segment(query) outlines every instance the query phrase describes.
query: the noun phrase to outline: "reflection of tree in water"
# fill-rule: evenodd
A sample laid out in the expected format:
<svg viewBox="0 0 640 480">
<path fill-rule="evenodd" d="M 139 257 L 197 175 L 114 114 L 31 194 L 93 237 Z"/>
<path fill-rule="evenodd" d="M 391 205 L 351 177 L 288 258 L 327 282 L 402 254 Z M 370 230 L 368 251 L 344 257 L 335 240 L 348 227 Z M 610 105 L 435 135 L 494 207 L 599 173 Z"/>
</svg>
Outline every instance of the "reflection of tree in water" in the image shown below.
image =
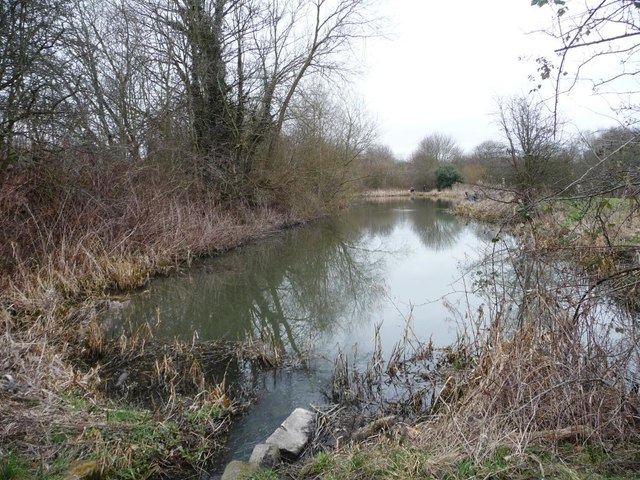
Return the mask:
<svg viewBox="0 0 640 480">
<path fill-rule="evenodd" d="M 401 216 L 398 209 L 390 207 L 389 202 L 381 203 L 376 202 L 357 206 L 351 208 L 349 214 L 350 222 L 360 231 L 363 236 L 377 236 L 386 237 L 390 235 L 396 227 Z M 407 202 L 401 202 L 402 208 L 406 207 Z M 397 201 L 392 204 L 398 204 Z"/>
<path fill-rule="evenodd" d="M 491 318 L 500 318 L 506 331 L 513 331 L 534 323 L 536 328 L 549 329 L 558 328 L 575 331 L 573 335 L 586 341 L 594 341 L 593 334 L 599 341 L 607 343 L 611 340 L 610 331 L 617 329 L 624 331 L 637 322 L 637 315 L 632 314 L 624 303 L 618 301 L 611 289 L 590 279 L 583 269 L 560 252 L 532 252 L 523 247 L 515 239 L 507 237 L 487 249 L 486 256 L 480 261 L 470 266 L 469 270 L 474 281 L 475 293 L 483 297 Z M 588 331 L 589 335 L 585 336 L 578 330 Z"/>
<path fill-rule="evenodd" d="M 250 295 L 252 329 L 254 333 L 272 336 L 278 343 L 286 344 L 296 350 L 298 341 L 309 339 L 311 335 L 332 330 L 337 326 L 350 323 L 362 317 L 373 300 L 372 291 L 369 287 L 379 273 L 378 263 L 368 252 L 350 247 L 351 243 L 359 241 L 353 231 L 337 230 L 335 225 L 326 225 L 321 228 L 296 233 L 304 249 L 289 241 L 287 252 L 281 253 L 287 260 L 286 265 L 275 272 L 262 271 L 263 275 L 253 276 L 254 288 Z M 272 261 L 267 268 L 274 266 Z"/>
<path fill-rule="evenodd" d="M 390 252 L 377 250 L 398 226 L 407 225 L 418 233 L 427 247 L 437 249 L 453 243 L 463 227 L 432 202 L 410 202 L 406 200 L 389 205 L 365 205 L 354 208 L 342 215 L 302 228 L 289 231 L 274 238 L 207 261 L 199 267 L 191 269 L 186 277 L 158 279 L 149 291 L 135 299 L 126 313 L 137 325 L 147 320 L 154 321 L 157 311 L 161 321 L 156 333 L 166 338 L 177 337 L 190 339 L 196 330 L 200 339 L 244 339 L 248 334 L 265 338 L 296 350 L 307 346 L 300 344 L 315 336 L 368 319 L 378 297 L 371 285 L 383 283 L 384 263 Z"/>
<path fill-rule="evenodd" d="M 460 222 L 450 213 L 444 210 L 444 205 L 432 202 L 427 203 L 426 208 L 422 208 L 410 217 L 412 230 L 416 233 L 426 248 L 438 251 L 445 249 L 453 245 L 464 228 L 464 225 Z"/>
<path fill-rule="evenodd" d="M 323 222 L 317 225 L 287 232 L 281 237 L 242 249 L 209 261 L 205 266 L 193 270 L 187 278 L 166 278 L 153 283 L 153 288 L 138 300 L 134 300 L 127 314 L 131 319 L 153 319 L 156 306 L 160 314 L 161 322 L 157 333 L 163 336 L 189 338 L 197 331 L 201 339 L 229 338 L 242 339 L 249 333 L 297 349 L 299 343 L 316 333 L 328 331 L 340 324 L 351 323 L 363 316 L 374 300 L 373 292 L 370 286 L 380 275 L 381 262 L 379 256 L 360 248 L 351 248 L 358 245 L 363 235 L 359 223 L 344 219 Z"/>
</svg>

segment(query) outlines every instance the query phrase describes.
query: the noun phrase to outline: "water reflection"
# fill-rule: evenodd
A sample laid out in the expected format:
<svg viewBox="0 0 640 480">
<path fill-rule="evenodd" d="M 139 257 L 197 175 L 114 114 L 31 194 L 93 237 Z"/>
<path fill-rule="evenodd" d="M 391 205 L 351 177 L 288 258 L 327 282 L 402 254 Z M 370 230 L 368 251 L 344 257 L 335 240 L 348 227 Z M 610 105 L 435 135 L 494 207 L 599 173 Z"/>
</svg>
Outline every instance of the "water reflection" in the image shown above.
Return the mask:
<svg viewBox="0 0 640 480">
<path fill-rule="evenodd" d="M 526 326 L 580 340 L 583 344 L 600 352 L 622 352 L 636 347 L 638 316 L 618 294 L 630 285 L 625 285 L 627 278 L 613 276 L 605 281 L 593 277 L 571 258 L 561 252 L 532 252 L 512 238 L 507 237 L 499 241 L 492 252 L 473 265 L 469 275 L 472 279 L 476 294 L 483 299 L 483 303 L 489 310 L 488 317 L 499 323 L 506 333 L 512 334 Z"/>
<path fill-rule="evenodd" d="M 346 336 L 360 325 L 371 322 L 373 312 L 381 310 L 381 302 L 388 301 L 390 290 L 412 291 L 414 274 L 393 278 L 394 268 L 402 264 L 412 255 L 443 251 L 455 244 L 465 227 L 444 209 L 446 204 L 424 201 L 360 205 L 335 218 L 323 220 L 312 226 L 289 231 L 270 240 L 246 247 L 206 262 L 188 272 L 184 277 L 158 279 L 147 292 L 133 298 L 120 328 L 126 331 L 146 321 L 158 325 L 155 334 L 167 338 L 178 337 L 191 339 L 196 332 L 199 339 L 222 339 L 241 340 L 249 337 L 265 337 L 297 352 L 310 340 L 339 332 Z M 408 297 L 407 301 L 420 302 L 428 292 L 422 291 L 417 299 Z M 416 269 L 429 267 L 428 262 L 422 267 L 414 263 Z M 428 281 L 420 287 L 429 288 Z"/>
<path fill-rule="evenodd" d="M 455 243 L 464 227 L 452 214 L 445 211 L 437 215 L 433 212 L 429 212 L 433 218 L 428 218 L 421 221 L 412 223 L 412 229 L 418 236 L 426 248 L 434 250 L 438 252 L 446 249 Z"/>
<path fill-rule="evenodd" d="M 202 340 L 220 339 L 241 340 L 250 336 L 274 341 L 290 351 L 305 350 L 313 344 L 313 356 L 308 370 L 283 370 L 258 374 L 256 385 L 262 385 L 261 394 L 254 407 L 235 425 L 228 444 L 231 457 L 243 457 L 296 407 L 323 403 L 337 349 L 347 352 L 356 344 L 364 364 L 374 346 L 374 330 L 378 324 L 383 351 L 388 355 L 404 335 L 407 319 L 411 319 L 412 332 L 422 340 L 432 339 L 436 346 L 448 346 L 457 335 L 457 326 L 449 321 L 452 306 L 464 309 L 471 300 L 459 283 L 459 264 L 478 254 L 485 239 L 475 226 L 462 224 L 446 210 L 447 203 L 419 199 L 362 204 L 338 215 L 237 250 L 221 257 L 205 261 L 182 276 L 155 280 L 147 291 L 132 298 L 128 307 L 120 312 L 124 319 L 114 333 L 127 332 L 148 321 L 152 324 L 161 319 L 154 335 L 167 338 L 178 337 L 191 341 L 195 334 Z"/>
<path fill-rule="evenodd" d="M 373 292 L 368 286 L 376 282 L 382 274 L 384 262 L 379 252 L 368 250 L 363 244 L 363 235 L 358 226 L 342 219 L 335 221 L 325 221 L 313 228 L 304 228 L 286 233 L 282 236 L 209 261 L 188 273 L 184 278 L 169 278 L 156 281 L 150 290 L 133 300 L 126 314 L 130 324 L 136 325 L 145 319 L 154 322 L 159 315 L 160 321 L 156 334 L 165 337 L 190 337 L 196 331 L 200 339 L 220 339 L 242 340 L 249 336 L 265 336 L 295 350 L 300 349 L 298 344 L 311 332 L 323 333 L 345 322 L 358 322 L 375 303 Z"/>
</svg>

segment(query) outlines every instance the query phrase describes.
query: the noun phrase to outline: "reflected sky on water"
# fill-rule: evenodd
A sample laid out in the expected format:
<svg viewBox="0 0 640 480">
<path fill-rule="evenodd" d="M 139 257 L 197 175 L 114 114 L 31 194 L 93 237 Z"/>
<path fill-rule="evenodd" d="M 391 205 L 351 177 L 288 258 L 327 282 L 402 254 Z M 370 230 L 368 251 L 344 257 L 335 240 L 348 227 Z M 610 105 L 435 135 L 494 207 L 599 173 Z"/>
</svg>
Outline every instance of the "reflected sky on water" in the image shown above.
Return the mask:
<svg viewBox="0 0 640 480">
<path fill-rule="evenodd" d="M 154 335 L 166 338 L 181 338 L 191 341 L 195 333 L 200 340 L 224 339 L 241 341 L 249 336 L 271 338 L 293 351 L 305 349 L 311 340 L 322 353 L 330 355 L 333 346 L 358 343 L 363 352 L 369 351 L 374 325 L 382 322 L 383 345 L 387 351 L 401 337 L 406 319 L 411 316 L 416 335 L 424 339 L 432 337 L 436 345 L 447 346 L 455 337 L 456 325 L 448 321 L 453 315 L 441 300 L 445 297 L 464 314 L 466 297 L 459 294 L 465 287 L 460 281 L 460 265 L 477 256 L 483 242 L 479 237 L 477 228 L 463 224 L 446 210 L 449 204 L 417 199 L 358 205 L 340 215 L 291 230 L 219 257 L 207 260 L 181 275 L 154 280 L 149 289 L 133 296 L 114 332 L 126 332 L 147 321 L 154 324 L 161 319 Z"/>
</svg>

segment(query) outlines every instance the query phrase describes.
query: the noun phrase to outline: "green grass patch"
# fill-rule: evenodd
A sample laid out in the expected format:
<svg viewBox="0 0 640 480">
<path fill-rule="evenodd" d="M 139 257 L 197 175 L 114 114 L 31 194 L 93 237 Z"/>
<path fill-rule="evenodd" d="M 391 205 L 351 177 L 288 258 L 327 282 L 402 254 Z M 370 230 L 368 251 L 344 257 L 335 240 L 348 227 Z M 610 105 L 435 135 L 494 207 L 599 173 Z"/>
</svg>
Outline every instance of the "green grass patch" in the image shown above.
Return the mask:
<svg viewBox="0 0 640 480">
<path fill-rule="evenodd" d="M 53 444 L 62 444 L 74 436 L 72 432 L 71 432 L 66 429 L 58 427 L 53 427 L 50 434 L 49 433 L 48 441 Z"/>
<path fill-rule="evenodd" d="M 11 451 L 0 458 L 0 479 L 5 480 L 26 480 L 31 478 L 28 472 L 27 464 L 24 462 L 16 455 Z"/>
<path fill-rule="evenodd" d="M 93 403 L 79 395 L 67 394 L 60 397 L 67 402 L 72 409 L 76 410 L 87 411 L 91 411 L 96 407 Z"/>
<path fill-rule="evenodd" d="M 533 478 L 568 480 L 637 480 L 640 469 L 640 446 L 626 446 L 622 449 L 609 451 L 598 445 L 580 445 L 570 444 L 546 448 L 539 447 L 529 449 L 522 454 L 518 454 L 505 446 L 499 446 L 492 453 L 480 460 L 462 456 L 448 456 L 446 460 L 440 460 L 424 449 L 397 445 L 380 444 L 358 445 L 339 452 L 320 452 L 295 470 L 286 472 L 292 478 L 333 480 L 392 479 L 434 478 L 450 480 L 484 479 L 503 480 L 529 480 Z"/>
<path fill-rule="evenodd" d="M 191 423 L 198 423 L 204 420 L 213 419 L 218 419 L 223 417 L 228 414 L 227 410 L 221 407 L 217 406 L 203 406 L 203 407 L 193 410 L 188 411 L 186 415 L 187 420 Z"/>
<path fill-rule="evenodd" d="M 161 475 L 194 471 L 203 466 L 209 457 L 219 446 L 211 435 L 212 427 L 211 419 L 219 419 L 225 412 L 206 407 L 195 411 L 190 415 L 183 411 L 183 416 L 177 415 L 170 420 L 159 421 L 149 410 L 135 407 L 127 408 L 109 408 L 99 407 L 90 402 L 70 396 L 65 399 L 65 406 L 77 415 L 82 411 L 92 415 L 91 424 L 77 429 L 67 426 L 62 427 L 54 424 L 49 427 L 44 442 L 48 445 L 46 461 L 24 455 L 20 461 L 19 456 L 6 454 L 0 461 L 0 480 L 66 480 L 72 478 L 90 479 L 94 477 L 100 479 L 113 478 L 134 480 Z M 88 417 L 80 413 L 80 418 L 87 422 Z M 81 472 L 81 477 L 75 474 Z"/>
<path fill-rule="evenodd" d="M 107 417 L 107 421 L 111 422 L 124 423 L 139 423 L 144 422 L 150 419 L 150 413 L 146 410 L 135 408 L 128 409 L 106 410 Z"/>
<path fill-rule="evenodd" d="M 258 472 L 251 476 L 251 480 L 280 480 L 280 476 L 276 473 L 273 471 L 267 470 L 263 470 Z"/>
<path fill-rule="evenodd" d="M 335 461 L 334 457 L 330 454 L 326 452 L 320 452 L 314 456 L 313 460 L 310 462 L 308 470 L 310 473 L 318 475 L 330 470 L 335 467 Z"/>
</svg>

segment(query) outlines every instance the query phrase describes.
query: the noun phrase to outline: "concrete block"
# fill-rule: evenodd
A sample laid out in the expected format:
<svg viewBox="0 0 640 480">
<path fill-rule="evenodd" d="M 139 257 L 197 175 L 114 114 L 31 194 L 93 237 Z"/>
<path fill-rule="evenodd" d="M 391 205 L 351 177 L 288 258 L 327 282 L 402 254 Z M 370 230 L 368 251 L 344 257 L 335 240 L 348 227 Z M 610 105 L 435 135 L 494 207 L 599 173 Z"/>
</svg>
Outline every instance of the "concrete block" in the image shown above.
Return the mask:
<svg viewBox="0 0 640 480">
<path fill-rule="evenodd" d="M 267 444 L 275 445 L 279 450 L 281 454 L 296 458 L 300 455 L 305 446 L 311 438 L 315 421 L 315 414 L 305 409 L 297 408 L 290 415 L 266 441 Z"/>
<path fill-rule="evenodd" d="M 256 464 L 252 463 L 235 460 L 232 460 L 227 466 L 220 480 L 244 480 L 249 478 L 258 471 L 258 467 Z"/>
<path fill-rule="evenodd" d="M 249 462 L 254 463 L 263 468 L 272 468 L 280 462 L 280 452 L 277 446 L 272 444 L 266 444 L 262 443 L 255 446 L 252 452 Z"/>
</svg>

